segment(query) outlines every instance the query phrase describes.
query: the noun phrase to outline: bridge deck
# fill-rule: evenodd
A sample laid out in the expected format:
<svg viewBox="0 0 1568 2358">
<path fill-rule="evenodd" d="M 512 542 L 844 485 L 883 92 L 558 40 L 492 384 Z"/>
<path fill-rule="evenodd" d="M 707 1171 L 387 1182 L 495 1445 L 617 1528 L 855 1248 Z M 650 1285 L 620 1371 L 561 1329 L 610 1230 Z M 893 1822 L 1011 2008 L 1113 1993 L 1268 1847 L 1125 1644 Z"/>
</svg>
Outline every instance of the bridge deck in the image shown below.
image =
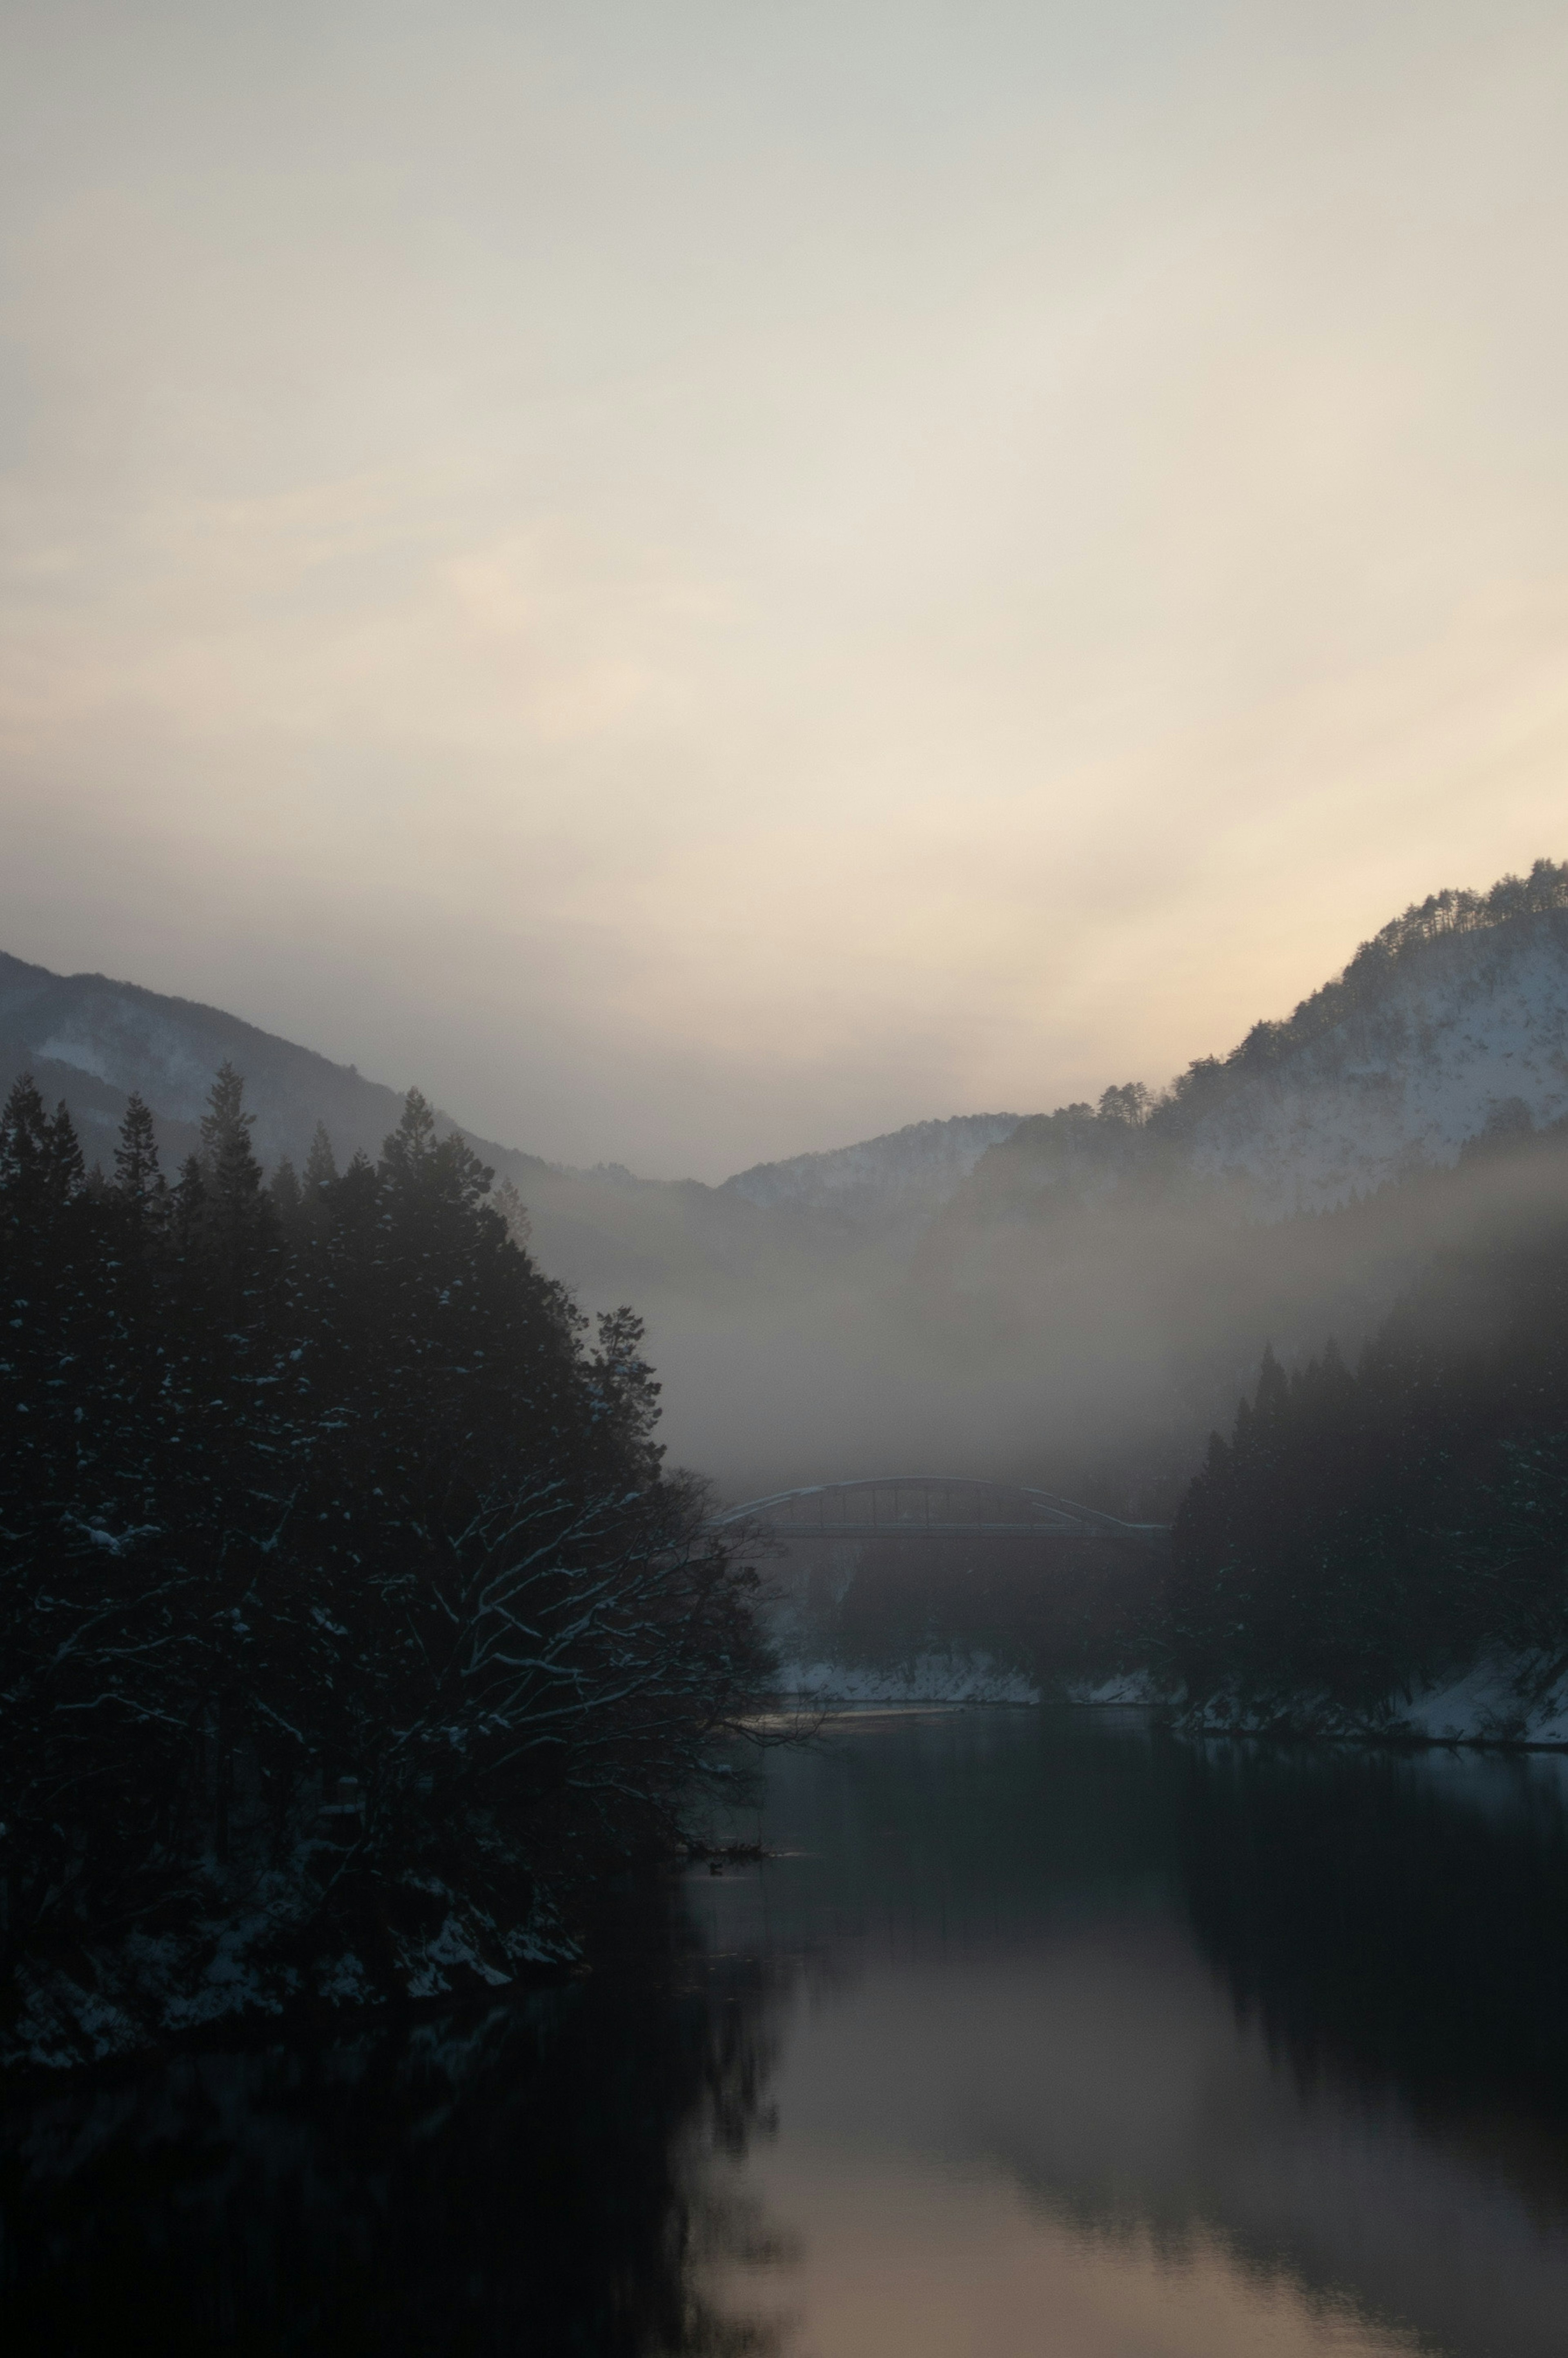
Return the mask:
<svg viewBox="0 0 1568 2358">
<path fill-rule="evenodd" d="M 1165 1536 L 1165 1526 L 1134 1527 L 1121 1532 L 1059 1528 L 1047 1522 L 956 1521 L 901 1520 L 824 1521 L 751 1520 L 751 1525 L 778 1538 L 802 1541 L 868 1538 L 1019 1537 L 1079 1544 L 1118 1542 L 1147 1545 Z"/>
<path fill-rule="evenodd" d="M 804 1487 L 730 1508 L 715 1518 L 716 1529 L 744 1525 L 792 1542 L 883 1537 L 1025 1538 L 1082 1543 L 1110 1541 L 1144 1546 L 1159 1545 L 1168 1537 L 1168 1526 L 1130 1522 L 1037 1489 L 973 1477 L 907 1476 L 871 1477 Z"/>
</svg>

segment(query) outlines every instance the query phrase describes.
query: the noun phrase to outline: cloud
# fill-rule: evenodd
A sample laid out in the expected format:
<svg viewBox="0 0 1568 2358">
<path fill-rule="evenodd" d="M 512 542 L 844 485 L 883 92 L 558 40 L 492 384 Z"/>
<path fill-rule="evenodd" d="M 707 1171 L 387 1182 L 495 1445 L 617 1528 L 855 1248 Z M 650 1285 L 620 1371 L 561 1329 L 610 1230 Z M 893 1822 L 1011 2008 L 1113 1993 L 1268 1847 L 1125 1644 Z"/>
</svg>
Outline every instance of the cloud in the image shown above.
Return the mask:
<svg viewBox="0 0 1568 2358">
<path fill-rule="evenodd" d="M 853 7 L 736 16 L 701 0 L 647 20 L 622 6 L 506 14 L 468 0 L 454 9 L 276 11 L 264 22 L 175 8 L 17 12 L 0 319 L 15 395 L 0 434 L 0 778 L 10 845 L 0 909 L 7 946 L 55 965 L 117 965 L 429 1087 L 481 1127 L 556 1155 L 709 1174 L 938 1112 L 1097 1094 L 1108 1078 L 1163 1076 L 1311 988 L 1405 899 L 1555 852 L 1565 714 L 1563 335 L 1540 289 L 1551 283 L 1568 173 L 1551 106 L 1566 43 L 1555 11 L 1220 13 Z"/>
</svg>

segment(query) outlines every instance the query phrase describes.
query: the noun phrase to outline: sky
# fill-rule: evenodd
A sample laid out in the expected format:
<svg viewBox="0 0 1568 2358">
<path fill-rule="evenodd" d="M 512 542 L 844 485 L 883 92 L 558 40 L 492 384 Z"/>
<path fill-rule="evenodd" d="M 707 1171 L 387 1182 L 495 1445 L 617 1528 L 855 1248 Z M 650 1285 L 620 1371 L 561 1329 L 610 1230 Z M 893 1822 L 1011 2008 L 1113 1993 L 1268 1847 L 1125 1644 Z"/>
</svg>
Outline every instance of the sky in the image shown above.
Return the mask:
<svg viewBox="0 0 1568 2358">
<path fill-rule="evenodd" d="M 1294 1003 L 1410 900 L 1568 853 L 1568 14 L 1560 5 L 1365 0 L 384 0 L 6 1 L 0 37 L 0 948 L 211 1001 L 438 1101 L 479 1131 L 561 1161 L 705 1176 L 958 1111 L 1043 1109 L 1131 1077 L 1154 1085 Z"/>
</svg>

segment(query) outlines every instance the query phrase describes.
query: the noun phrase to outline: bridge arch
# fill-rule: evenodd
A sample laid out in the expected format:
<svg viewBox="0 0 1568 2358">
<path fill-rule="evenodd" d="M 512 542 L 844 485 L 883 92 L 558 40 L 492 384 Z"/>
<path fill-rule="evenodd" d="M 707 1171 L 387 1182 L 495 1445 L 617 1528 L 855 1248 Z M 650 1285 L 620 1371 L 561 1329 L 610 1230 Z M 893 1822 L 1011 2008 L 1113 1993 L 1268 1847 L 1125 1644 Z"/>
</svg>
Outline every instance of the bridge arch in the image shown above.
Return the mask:
<svg viewBox="0 0 1568 2358">
<path fill-rule="evenodd" d="M 788 1544 L 889 1538 L 1033 1538 L 1070 1543 L 1117 1541 L 1145 1548 L 1161 1546 L 1169 1535 L 1166 1524 L 1129 1522 L 1040 1489 L 1001 1482 L 955 1476 L 893 1476 L 859 1478 L 793 1488 L 726 1509 L 712 1519 L 715 1530 L 747 1527 Z"/>
</svg>

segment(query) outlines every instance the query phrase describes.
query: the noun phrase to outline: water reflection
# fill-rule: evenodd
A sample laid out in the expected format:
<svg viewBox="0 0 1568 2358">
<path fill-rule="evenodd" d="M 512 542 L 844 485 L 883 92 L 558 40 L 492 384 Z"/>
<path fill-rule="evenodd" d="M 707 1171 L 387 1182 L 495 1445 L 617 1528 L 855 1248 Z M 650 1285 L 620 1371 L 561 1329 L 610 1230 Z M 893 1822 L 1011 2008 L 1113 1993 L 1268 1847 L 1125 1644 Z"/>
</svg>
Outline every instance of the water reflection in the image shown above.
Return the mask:
<svg viewBox="0 0 1568 2358">
<path fill-rule="evenodd" d="M 800 2237 L 804 2257 L 789 2288 L 813 2358 L 979 2350 L 1210 2358 L 1219 2352 L 1557 2353 L 1568 2305 L 1560 1983 L 1563 1812 L 1552 1764 L 1189 1748 L 1158 1741 L 1141 1725 L 997 1715 L 894 1725 L 846 1739 L 835 1771 L 796 1762 L 774 1779 L 773 1838 L 796 1850 L 752 1891 L 713 1896 L 714 1935 L 792 1943 L 806 1970 L 774 2087 L 782 2132 L 751 2166 L 750 2181 Z"/>
<path fill-rule="evenodd" d="M 718 2317 L 694 2285 L 694 2264 L 776 2255 L 744 2192 L 708 2188 L 708 2158 L 741 2158 L 772 2059 L 770 1978 L 759 1964 L 697 1977 L 672 1973 L 653 1925 L 654 1970 L 538 1993 L 481 2012 L 292 2049 L 193 2055 L 111 2087 L 67 2090 L 0 2115 L 5 2342 L 8 2351 L 443 2353 L 699 2353 L 724 2358 L 774 2346 L 738 2309 Z"/>
<path fill-rule="evenodd" d="M 818 1752 L 774 1762 L 761 1830 L 780 1855 L 758 1870 L 692 1877 L 641 1920 L 628 1955 L 591 1981 L 465 2017 L 285 2050 L 190 2057 L 114 2087 L 62 2091 L 0 2115 L 9 2348 L 592 2353 L 594 2358 L 705 2358 L 772 2350 L 803 2358 L 1004 2358 L 1049 2351 L 1054 2358 L 1381 2358 L 1415 2349 L 1468 2358 L 1556 2358 L 1568 2309 L 1568 1854 L 1561 1761 L 1178 1746 L 1131 1716 L 997 1712 L 858 1716 Z"/>
<path fill-rule="evenodd" d="M 1357 1754 L 1215 1745 L 1176 1754 L 1181 1792 L 1179 1855 L 1184 1892 L 1197 1935 L 1245 2018 L 1255 2017 L 1305 2087 L 1331 2074 L 1369 2093 L 1396 2088 L 1428 2129 L 1462 2128 L 1510 2168 L 1532 2202 L 1553 2213 L 1568 2209 L 1568 2009 L 1563 2006 L 1563 1961 L 1568 1958 L 1568 1823 L 1563 1804 L 1568 1760 L 1563 1755 Z"/>
</svg>

